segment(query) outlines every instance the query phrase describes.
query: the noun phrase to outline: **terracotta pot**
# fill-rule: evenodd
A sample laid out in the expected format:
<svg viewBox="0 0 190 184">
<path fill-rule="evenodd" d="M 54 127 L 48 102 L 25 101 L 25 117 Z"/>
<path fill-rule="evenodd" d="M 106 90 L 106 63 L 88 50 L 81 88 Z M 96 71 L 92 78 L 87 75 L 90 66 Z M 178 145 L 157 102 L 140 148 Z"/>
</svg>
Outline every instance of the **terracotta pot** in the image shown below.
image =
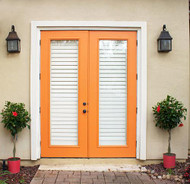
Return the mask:
<svg viewBox="0 0 190 184">
<path fill-rule="evenodd" d="M 174 168 L 175 166 L 176 155 L 174 153 L 168 154 L 169 153 L 164 153 L 163 156 L 163 163 L 165 168 Z"/>
<path fill-rule="evenodd" d="M 20 171 L 20 158 L 16 157 L 10 157 L 12 158 L 8 158 L 8 170 L 12 173 L 19 173 Z"/>
</svg>

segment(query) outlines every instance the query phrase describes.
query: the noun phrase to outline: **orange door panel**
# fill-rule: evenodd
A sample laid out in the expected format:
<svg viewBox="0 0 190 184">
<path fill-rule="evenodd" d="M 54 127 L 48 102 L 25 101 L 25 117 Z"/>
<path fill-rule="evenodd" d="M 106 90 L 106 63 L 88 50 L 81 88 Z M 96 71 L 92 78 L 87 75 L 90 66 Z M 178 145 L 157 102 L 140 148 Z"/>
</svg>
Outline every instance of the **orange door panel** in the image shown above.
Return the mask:
<svg viewBox="0 0 190 184">
<path fill-rule="evenodd" d="M 87 157 L 87 113 L 83 113 L 83 108 L 84 110 L 83 102 L 87 102 L 87 67 L 88 45 L 88 31 L 42 31 L 41 34 L 41 157 Z M 77 95 L 78 95 L 78 107 L 74 107 L 79 111 L 72 110 L 72 104 L 68 104 L 70 98 L 74 99 L 71 103 L 77 104 L 75 99 Z M 73 120 L 76 117 L 78 117 L 77 125 Z M 50 105 L 52 105 L 52 117 L 50 117 L 51 112 L 50 111 Z M 77 64 L 77 51 L 78 47 L 78 67 Z M 61 118 L 65 118 L 65 121 L 60 122 Z M 50 88 L 52 88 L 52 97 L 50 93 Z M 54 118 L 55 123 L 50 125 Z M 51 126 L 53 130 L 51 134 L 50 132 Z M 72 43 L 78 42 L 78 46 L 75 44 Z M 49 74 L 52 69 L 52 75 Z M 49 85 L 52 81 L 52 87 Z M 77 87 L 78 82 L 78 90 L 76 93 Z M 63 143 L 59 143 L 61 139 Z M 65 85 L 62 88 L 61 84 Z M 66 140 L 66 145 L 63 144 Z M 51 59 L 53 64 L 51 66 Z M 62 95 L 64 99 L 62 102 Z M 66 112 L 72 113 L 70 115 Z M 73 126 L 75 129 L 71 130 Z M 74 145 L 71 144 L 73 140 Z M 51 44 L 53 45 L 51 50 Z M 51 102 L 50 98 L 53 98 Z"/>
<path fill-rule="evenodd" d="M 42 31 L 41 34 L 41 157 L 136 157 L 136 74 L 137 70 L 136 45 L 136 31 Z"/>
<path fill-rule="evenodd" d="M 122 31 L 90 31 L 90 67 L 89 73 L 90 77 L 88 83 L 88 88 L 89 92 L 88 99 L 89 104 L 88 121 L 88 147 L 89 157 L 136 157 L 136 74 L 137 68 L 136 49 L 136 32 Z M 114 125 L 111 125 L 113 119 L 117 116 L 119 123 L 120 114 L 124 116 L 124 113 L 122 109 L 114 109 L 114 105 L 112 109 L 107 105 L 107 109 L 99 109 L 100 106 L 99 101 L 102 98 L 99 98 L 99 85 L 105 85 L 102 91 L 105 91 L 105 95 L 101 95 L 104 97 L 102 102 L 109 105 L 112 100 L 117 105 L 117 100 L 121 97 L 125 96 L 126 94 L 119 94 L 111 95 L 106 93 L 106 90 L 114 93 L 115 88 L 118 84 L 122 84 L 123 78 L 114 78 L 114 76 L 118 77 L 124 76 L 123 72 L 118 74 L 120 68 L 123 69 L 124 61 L 121 57 L 122 51 L 122 47 L 127 49 L 127 91 L 127 108 L 127 116 L 125 124 L 126 128 L 125 127 L 126 132 L 123 132 L 122 129 L 118 129 L 118 133 L 115 131 L 119 126 L 124 127 L 124 125 L 117 125 L 117 119 Z M 115 139 L 119 140 L 123 138 L 118 134 L 126 135 L 126 144 L 122 145 L 115 145 L 114 140 L 107 143 L 106 144 L 106 140 L 111 140 L 116 134 Z M 100 112 L 102 110 L 101 114 L 106 124 L 100 125 L 103 127 L 102 130 L 99 124 L 101 118 L 99 118 Z M 109 47 L 109 42 L 116 41 L 114 46 Z M 107 90 L 111 82 L 113 82 L 111 90 Z M 106 77 L 101 79 L 103 82 L 99 81 L 99 76 Z M 111 127 L 110 131 L 113 131 L 113 135 L 109 133 L 108 129 L 110 128 Z M 106 112 L 113 112 L 113 114 L 108 114 L 106 117 Z M 110 99 L 109 96 L 113 97 L 119 97 L 115 99 Z M 111 74 L 113 78 L 105 78 L 110 76 Z M 99 140 L 101 136 L 104 141 Z M 105 45 L 101 46 L 100 41 Z M 122 43 L 123 47 L 118 46 Z M 105 121 L 106 118 L 111 121 Z M 121 99 L 120 103 L 122 103 L 122 98 Z M 100 145 L 101 141 L 103 145 Z M 100 61 L 102 61 L 100 66 Z M 127 43 L 127 46 L 124 45 Z M 104 73 L 100 73 L 100 71 Z M 116 81 L 115 83 L 112 81 Z"/>
</svg>

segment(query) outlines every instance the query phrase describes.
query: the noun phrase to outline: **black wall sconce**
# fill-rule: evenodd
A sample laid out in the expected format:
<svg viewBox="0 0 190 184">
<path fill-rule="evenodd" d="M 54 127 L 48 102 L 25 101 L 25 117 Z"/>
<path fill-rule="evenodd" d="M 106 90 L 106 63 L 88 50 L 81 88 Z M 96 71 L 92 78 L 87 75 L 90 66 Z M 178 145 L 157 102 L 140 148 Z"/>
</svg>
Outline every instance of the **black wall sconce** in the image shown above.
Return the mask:
<svg viewBox="0 0 190 184">
<path fill-rule="evenodd" d="M 163 30 L 160 35 L 158 39 L 157 38 L 158 46 L 158 52 L 167 52 L 172 51 L 172 38 L 169 33 L 166 29 L 166 25 L 163 25 Z"/>
<path fill-rule="evenodd" d="M 10 32 L 9 33 L 8 37 L 6 38 L 7 44 L 7 51 L 10 53 L 19 53 L 21 48 L 20 43 L 20 39 L 15 31 L 15 28 L 13 24 L 12 26 L 12 31 Z"/>
</svg>

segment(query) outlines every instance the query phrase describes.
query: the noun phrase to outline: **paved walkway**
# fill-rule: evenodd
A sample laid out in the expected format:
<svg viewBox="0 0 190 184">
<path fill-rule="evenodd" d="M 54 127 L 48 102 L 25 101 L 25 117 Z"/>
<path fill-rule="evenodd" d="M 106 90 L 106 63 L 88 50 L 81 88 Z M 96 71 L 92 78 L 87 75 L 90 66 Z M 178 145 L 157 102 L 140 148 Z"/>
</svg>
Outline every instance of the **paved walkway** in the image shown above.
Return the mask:
<svg viewBox="0 0 190 184">
<path fill-rule="evenodd" d="M 150 179 L 150 178 L 147 174 L 143 173 L 125 172 L 99 172 L 79 171 L 48 171 L 38 170 L 38 171 L 32 181 L 31 184 L 171 184 L 175 182 L 167 181 L 168 180 Z"/>
</svg>

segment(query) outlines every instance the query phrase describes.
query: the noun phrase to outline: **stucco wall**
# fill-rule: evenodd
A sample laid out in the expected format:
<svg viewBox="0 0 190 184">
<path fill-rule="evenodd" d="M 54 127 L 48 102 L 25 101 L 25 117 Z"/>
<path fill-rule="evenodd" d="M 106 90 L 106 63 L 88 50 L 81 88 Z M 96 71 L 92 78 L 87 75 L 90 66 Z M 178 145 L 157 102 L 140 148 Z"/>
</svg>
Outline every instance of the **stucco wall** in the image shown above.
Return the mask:
<svg viewBox="0 0 190 184">
<path fill-rule="evenodd" d="M 180 0 L 132 0 L 80 0 L 53 0 L 35 0 L 31 1 L 27 0 L 0 0 L 0 10 L 1 14 L 0 19 L 0 109 L 2 109 L 5 101 L 10 100 L 16 102 L 24 102 L 29 110 L 30 84 L 30 22 L 48 20 L 77 21 L 147 21 L 148 31 L 148 103 L 147 142 L 147 159 L 157 159 L 162 157 L 162 153 L 167 151 L 167 134 L 154 126 L 152 112 L 152 107 L 156 102 L 165 98 L 167 94 L 173 95 L 178 99 L 184 102 L 185 106 L 189 108 L 189 39 L 188 0 L 178 1 Z M 178 158 L 186 158 L 188 145 L 188 119 L 183 128 L 176 128 L 172 133 L 172 151 L 176 153 Z M 173 50 L 169 53 L 163 54 L 157 53 L 157 38 L 161 31 L 163 24 L 166 24 L 169 31 L 173 39 Z M 5 39 L 13 23 L 21 40 L 22 48 L 20 54 L 8 54 L 6 50 L 6 43 Z M 30 130 L 25 130 L 19 136 L 17 144 L 17 155 L 24 159 L 30 159 Z M 6 158 L 12 155 L 12 146 L 10 136 L 0 124 L 0 158 Z"/>
</svg>

